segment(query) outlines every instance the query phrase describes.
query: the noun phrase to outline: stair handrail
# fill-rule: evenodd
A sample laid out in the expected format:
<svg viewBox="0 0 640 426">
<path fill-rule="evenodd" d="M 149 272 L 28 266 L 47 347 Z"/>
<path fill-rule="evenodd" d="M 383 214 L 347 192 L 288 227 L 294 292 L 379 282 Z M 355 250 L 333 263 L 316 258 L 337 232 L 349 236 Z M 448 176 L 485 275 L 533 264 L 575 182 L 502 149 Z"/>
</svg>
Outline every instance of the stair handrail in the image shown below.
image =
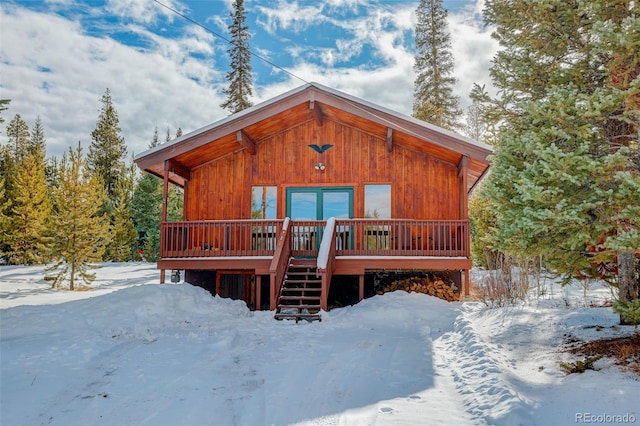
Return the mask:
<svg viewBox="0 0 640 426">
<path fill-rule="evenodd" d="M 333 273 L 335 269 L 336 247 L 336 219 L 332 217 L 327 220 L 324 231 L 318 254 L 317 263 L 317 273 L 321 278 L 322 282 L 321 295 L 321 309 L 327 311 L 327 305 L 329 288 Z"/>
<path fill-rule="evenodd" d="M 275 252 L 269 269 L 271 282 L 270 285 L 270 310 L 275 310 L 277 301 L 279 297 L 291 254 L 291 233 L 290 218 L 286 217 L 283 223 L 282 228 L 278 237 Z"/>
</svg>

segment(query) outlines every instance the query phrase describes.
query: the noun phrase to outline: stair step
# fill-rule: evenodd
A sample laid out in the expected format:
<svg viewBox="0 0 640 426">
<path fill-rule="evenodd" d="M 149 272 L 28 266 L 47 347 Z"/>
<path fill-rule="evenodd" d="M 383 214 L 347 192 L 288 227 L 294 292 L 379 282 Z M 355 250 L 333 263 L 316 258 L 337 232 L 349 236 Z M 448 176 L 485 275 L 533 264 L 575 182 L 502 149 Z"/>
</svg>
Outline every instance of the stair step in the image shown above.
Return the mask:
<svg viewBox="0 0 640 426">
<path fill-rule="evenodd" d="M 286 278 L 284 281 L 285 286 L 287 284 L 295 286 L 298 285 L 303 285 L 308 284 L 321 286 L 322 282 L 321 280 L 306 280 L 294 279 Z"/>
<path fill-rule="evenodd" d="M 298 259 L 294 258 L 290 261 L 289 265 L 295 266 L 316 267 L 317 265 L 317 260 L 315 259 Z"/>
<path fill-rule="evenodd" d="M 320 300 L 320 297 L 317 295 L 282 295 L 280 299 L 283 300 Z"/>
<path fill-rule="evenodd" d="M 285 275 L 286 276 L 302 276 L 306 277 L 310 276 L 312 277 L 316 277 L 318 276 L 315 271 L 292 271 L 288 270 Z"/>
<path fill-rule="evenodd" d="M 278 309 L 315 309 L 319 310 L 321 307 L 319 303 L 317 304 L 280 304 L 278 305 Z"/>
<path fill-rule="evenodd" d="M 294 296 L 292 297 L 301 296 L 310 296 L 314 297 L 319 298 L 321 290 L 320 288 L 316 289 L 310 288 L 283 288 L 281 292 L 282 296 Z"/>
<path fill-rule="evenodd" d="M 315 320 L 321 321 L 321 316 L 318 314 L 289 314 L 277 313 L 279 314 L 275 314 L 274 318 L 278 320 L 287 319 L 295 319 L 297 323 L 300 319 Z"/>
</svg>

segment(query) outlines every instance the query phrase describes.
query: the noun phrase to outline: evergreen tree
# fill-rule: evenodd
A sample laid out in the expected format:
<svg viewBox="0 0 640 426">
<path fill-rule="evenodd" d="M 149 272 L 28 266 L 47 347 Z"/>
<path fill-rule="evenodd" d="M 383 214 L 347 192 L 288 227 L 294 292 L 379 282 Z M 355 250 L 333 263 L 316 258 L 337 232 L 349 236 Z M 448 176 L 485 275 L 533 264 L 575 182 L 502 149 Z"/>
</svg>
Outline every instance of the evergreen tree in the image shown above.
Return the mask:
<svg viewBox="0 0 640 426">
<path fill-rule="evenodd" d="M 8 104 L 9 106 L 10 100 L 8 99 L 0 99 L 0 123 L 2 123 L 5 121 L 1 114 L 4 111 L 8 109 Z"/>
<path fill-rule="evenodd" d="M 157 260 L 159 256 L 160 234 L 160 224 L 162 205 L 162 181 L 156 177 L 148 173 L 144 173 L 137 182 L 133 198 L 133 217 L 136 224 L 137 232 L 140 237 L 139 248 L 143 250 L 145 259 L 152 261 Z M 159 145 L 158 130 L 156 126 L 149 148 L 153 148 Z"/>
<path fill-rule="evenodd" d="M 10 217 L 7 215 L 11 206 L 11 199 L 7 195 L 5 188 L 5 179 L 0 176 L 0 259 L 7 260 L 8 252 L 8 245 L 7 236 L 9 235 L 10 227 Z"/>
<path fill-rule="evenodd" d="M 421 0 L 416 10 L 417 23 L 415 30 L 415 36 L 416 52 L 414 66 L 416 77 L 414 84 L 414 93 L 413 116 L 417 118 L 444 128 L 453 130 L 459 126 L 459 120 L 462 113 L 459 107 L 459 100 L 453 93 L 453 87 L 457 80 L 452 76 L 454 65 L 450 37 L 447 26 L 447 11 L 442 4 L 442 0 Z"/>
<path fill-rule="evenodd" d="M 227 98 L 221 107 L 227 109 L 233 114 L 241 111 L 253 105 L 249 99 L 252 95 L 251 56 L 249 45 L 250 33 L 249 35 L 248 28 L 245 24 L 245 15 L 244 0 L 234 0 L 233 5 L 233 11 L 230 15 L 232 22 L 228 27 L 231 37 L 231 43 L 232 47 L 227 51 L 231 60 L 231 71 L 227 73 L 227 80 L 230 86 L 223 91 Z"/>
<path fill-rule="evenodd" d="M 13 182 L 13 187 L 11 191 L 12 205 L 10 212 L 10 232 L 5 236 L 11 263 L 27 265 L 42 263 L 45 259 L 45 250 L 43 244 L 43 235 L 45 234 L 51 209 L 51 205 L 46 184 L 44 169 L 44 163 L 37 154 L 30 153 L 23 162 L 16 167 Z"/>
<path fill-rule="evenodd" d="M 40 117 L 38 116 L 35 122 L 31 132 L 31 136 L 29 141 L 28 152 L 36 156 L 36 159 L 39 163 L 44 164 L 46 155 L 46 141 L 44 135 L 44 131 L 42 123 Z"/>
<path fill-rule="evenodd" d="M 124 172 L 125 166 L 124 160 L 127 150 L 124 139 L 120 134 L 119 120 L 117 112 L 114 107 L 109 89 L 107 89 L 101 99 L 102 106 L 95 129 L 92 132 L 92 140 L 87 158 L 87 165 L 90 171 L 98 176 L 102 181 L 110 201 L 115 203 L 115 188 L 118 180 Z"/>
<path fill-rule="evenodd" d="M 126 171 L 117 181 L 114 193 L 114 201 L 112 210 L 110 214 L 110 226 L 111 239 L 106 248 L 105 255 L 105 260 L 117 262 L 133 261 L 136 247 L 138 234 L 132 216 L 132 202 L 135 171 L 133 161 L 130 166 Z"/>
<path fill-rule="evenodd" d="M 485 86 L 474 83 L 473 87 L 469 95 L 472 102 L 467 111 L 465 133 L 472 138 L 485 143 L 493 144 L 495 138 L 495 131 L 499 118 L 496 113 L 495 106 L 495 102 L 486 91 Z"/>
<path fill-rule="evenodd" d="M 22 118 L 20 114 L 16 114 L 7 126 L 7 130 L 9 155 L 14 165 L 20 164 L 28 156 L 30 145 L 30 137 L 29 128 L 26 122 Z"/>
<path fill-rule="evenodd" d="M 488 191 L 498 224 L 494 237 L 499 248 L 508 252 L 544 255 L 549 264 L 568 278 L 579 272 L 586 276 L 601 276 L 617 283 L 621 300 L 640 299 L 640 258 L 636 256 L 640 243 L 640 135 L 640 58 L 637 54 L 640 43 L 640 14 L 636 2 L 623 0 L 567 1 L 548 0 L 517 2 L 502 0 L 488 0 L 485 12 L 486 22 L 496 28 L 494 35 L 503 47 L 494 59 L 491 71 L 494 82 L 501 92 L 500 106 L 503 121 L 498 133 Z"/>
<path fill-rule="evenodd" d="M 167 221 L 179 221 L 183 220 L 184 215 L 183 214 L 184 201 L 183 190 L 174 185 L 170 185 L 168 189 Z"/>
<path fill-rule="evenodd" d="M 54 156 L 45 161 L 45 176 L 48 188 L 50 192 L 54 190 L 59 184 L 59 173 L 58 169 L 59 165 L 57 157 Z"/>
<path fill-rule="evenodd" d="M 89 172 L 80 143 L 75 150 L 70 148 L 68 153 L 64 155 L 60 164 L 59 173 L 60 184 L 54 193 L 54 211 L 49 245 L 50 255 L 55 262 L 47 271 L 55 273 L 54 287 L 60 286 L 63 282 L 68 281 L 70 290 L 74 290 L 78 279 L 89 285 L 96 276 L 89 272 L 101 260 L 109 239 L 109 223 L 100 213 L 100 206 L 106 201 L 106 192 L 98 176 Z"/>
</svg>

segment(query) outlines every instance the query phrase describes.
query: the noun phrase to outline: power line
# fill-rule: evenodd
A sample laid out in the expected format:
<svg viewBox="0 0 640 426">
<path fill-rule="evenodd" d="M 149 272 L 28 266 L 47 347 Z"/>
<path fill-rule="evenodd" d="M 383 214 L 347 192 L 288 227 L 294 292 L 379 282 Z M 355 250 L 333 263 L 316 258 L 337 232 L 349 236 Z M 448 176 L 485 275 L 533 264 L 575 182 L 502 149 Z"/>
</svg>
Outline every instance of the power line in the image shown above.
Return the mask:
<svg viewBox="0 0 640 426">
<path fill-rule="evenodd" d="M 158 0 L 153 0 L 154 2 L 170 11 L 175 14 L 205 30 L 206 31 L 230 44 L 234 44 L 231 40 L 216 32 L 207 27 L 188 16 L 165 4 Z M 307 84 L 309 84 L 309 82 L 291 72 L 286 69 L 259 55 L 248 49 L 250 55 L 266 63 Z"/>
</svg>

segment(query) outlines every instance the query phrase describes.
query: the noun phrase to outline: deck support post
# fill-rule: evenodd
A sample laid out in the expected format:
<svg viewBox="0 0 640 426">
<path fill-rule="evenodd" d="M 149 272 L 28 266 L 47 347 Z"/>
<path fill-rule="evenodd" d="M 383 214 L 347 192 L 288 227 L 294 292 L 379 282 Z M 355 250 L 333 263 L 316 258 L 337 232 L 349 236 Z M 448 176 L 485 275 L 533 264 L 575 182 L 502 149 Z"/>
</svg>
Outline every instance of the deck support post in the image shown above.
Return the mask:
<svg viewBox="0 0 640 426">
<path fill-rule="evenodd" d="M 470 274 L 468 269 L 465 269 L 464 272 L 464 278 L 463 276 L 464 282 L 464 296 L 466 297 L 470 296 Z"/>
<path fill-rule="evenodd" d="M 364 298 L 364 275 L 362 274 L 363 275 L 359 275 L 359 301 L 362 301 Z"/>
<path fill-rule="evenodd" d="M 260 311 L 261 309 L 261 294 L 262 280 L 262 276 L 260 275 L 255 275 L 255 281 L 254 279 L 255 287 L 255 310 Z"/>
</svg>

